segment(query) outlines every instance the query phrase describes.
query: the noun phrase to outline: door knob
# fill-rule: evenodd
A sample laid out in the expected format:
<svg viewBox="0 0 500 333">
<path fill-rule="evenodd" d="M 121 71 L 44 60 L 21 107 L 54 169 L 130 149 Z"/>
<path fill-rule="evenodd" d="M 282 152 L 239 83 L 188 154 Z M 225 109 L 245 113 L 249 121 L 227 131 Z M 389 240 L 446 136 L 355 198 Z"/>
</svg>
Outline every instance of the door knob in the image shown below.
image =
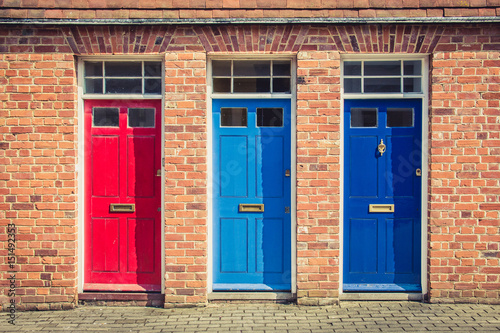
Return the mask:
<svg viewBox="0 0 500 333">
<path fill-rule="evenodd" d="M 383 138 L 382 140 L 381 138 L 380 143 L 378 146 L 378 151 L 382 157 L 386 150 L 386 146 L 383 142 Z"/>
</svg>

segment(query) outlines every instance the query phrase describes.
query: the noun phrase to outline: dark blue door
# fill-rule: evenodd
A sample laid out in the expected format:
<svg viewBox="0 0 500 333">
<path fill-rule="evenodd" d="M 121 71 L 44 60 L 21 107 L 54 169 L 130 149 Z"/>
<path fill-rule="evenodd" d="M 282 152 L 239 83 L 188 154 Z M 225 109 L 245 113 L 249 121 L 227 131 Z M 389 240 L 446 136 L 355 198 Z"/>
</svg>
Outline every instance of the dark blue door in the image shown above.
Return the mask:
<svg viewBox="0 0 500 333">
<path fill-rule="evenodd" d="M 213 171 L 214 279 L 213 290 L 291 290 L 291 263 L 290 172 L 291 168 L 290 145 L 290 100 L 229 100 L 215 99 L 213 103 Z"/>
<path fill-rule="evenodd" d="M 421 229 L 421 119 L 422 101 L 418 99 L 403 100 L 345 100 L 345 111 L 344 205 L 344 262 L 343 287 L 344 291 L 421 291 L 420 273 Z"/>
</svg>

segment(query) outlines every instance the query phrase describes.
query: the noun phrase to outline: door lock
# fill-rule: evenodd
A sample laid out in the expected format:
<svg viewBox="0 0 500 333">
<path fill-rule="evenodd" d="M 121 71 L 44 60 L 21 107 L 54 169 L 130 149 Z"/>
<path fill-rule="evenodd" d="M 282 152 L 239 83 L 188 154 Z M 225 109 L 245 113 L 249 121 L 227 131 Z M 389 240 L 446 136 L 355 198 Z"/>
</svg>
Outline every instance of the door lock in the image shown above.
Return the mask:
<svg viewBox="0 0 500 333">
<path fill-rule="evenodd" d="M 422 176 L 422 172 L 420 168 L 417 168 L 416 171 L 416 175 L 417 177 L 421 177 Z"/>
</svg>

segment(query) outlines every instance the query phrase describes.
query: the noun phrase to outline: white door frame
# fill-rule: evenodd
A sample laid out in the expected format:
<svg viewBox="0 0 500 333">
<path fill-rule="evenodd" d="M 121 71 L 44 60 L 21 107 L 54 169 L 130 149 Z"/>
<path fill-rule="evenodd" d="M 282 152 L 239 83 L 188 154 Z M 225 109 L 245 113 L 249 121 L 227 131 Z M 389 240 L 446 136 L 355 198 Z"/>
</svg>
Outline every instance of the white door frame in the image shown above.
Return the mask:
<svg viewBox="0 0 500 333">
<path fill-rule="evenodd" d="M 291 294 L 295 296 L 297 283 L 296 274 L 297 269 L 296 260 L 296 183 L 296 54 L 281 54 L 277 56 L 272 54 L 261 54 L 257 55 L 241 54 L 234 53 L 221 55 L 213 54 L 209 54 L 207 58 L 207 111 L 206 115 L 207 123 L 207 204 L 208 212 L 207 216 L 208 252 L 207 269 L 208 273 L 207 278 L 207 291 L 209 298 L 213 291 L 213 202 L 213 158 L 212 160 L 213 146 L 212 99 L 289 99 L 291 103 L 291 213 L 291 286 Z M 291 60 L 291 94 L 253 93 L 247 94 L 237 93 L 212 93 L 213 89 L 212 84 L 212 60 Z M 251 293 L 247 299 L 251 299 L 253 294 L 257 299 L 257 293 Z M 232 293 L 224 293 L 226 296 Z"/>
<path fill-rule="evenodd" d="M 343 239 L 344 231 L 344 154 L 344 99 L 404 99 L 417 98 L 422 99 L 422 181 L 421 204 L 421 284 L 422 288 L 421 297 L 425 296 L 428 292 L 428 277 L 427 263 L 428 249 L 427 245 L 428 207 L 428 185 L 429 172 L 428 139 L 429 85 L 429 54 L 341 54 L 341 98 L 340 121 L 340 134 L 341 142 L 339 163 L 341 164 L 340 171 L 340 189 L 341 197 L 339 218 L 340 218 L 339 238 L 340 242 L 339 279 L 339 291 L 340 299 L 344 295 L 343 286 L 344 253 L 343 249 L 344 243 Z M 423 92 L 419 94 L 413 93 L 382 93 L 378 94 L 344 93 L 343 84 L 343 61 L 348 60 L 422 60 L 422 88 Z M 362 293 L 366 298 L 375 299 L 384 299 L 379 293 Z M 398 293 L 402 296 L 406 293 Z"/>
<path fill-rule="evenodd" d="M 161 99 L 162 103 L 161 113 L 161 158 L 162 162 L 161 175 L 161 202 L 163 208 L 165 187 L 164 154 L 164 119 L 165 89 L 163 88 L 161 97 L 158 96 L 118 94 L 109 95 L 103 94 L 84 94 L 84 61 L 162 61 L 162 73 L 165 71 L 165 59 L 164 55 L 153 56 L 147 55 L 133 56 L 84 56 L 78 57 L 77 97 L 77 115 L 78 119 L 77 136 L 77 148 L 78 154 L 76 167 L 78 187 L 77 188 L 77 202 L 78 206 L 77 223 L 78 228 L 77 249 L 78 256 L 77 267 L 77 275 L 78 279 L 77 288 L 77 293 L 83 293 L 85 261 L 85 241 L 84 237 L 85 231 L 85 150 L 86 149 L 85 140 L 84 105 L 86 99 L 100 99 L 104 100 L 109 99 L 138 100 L 152 99 L 156 100 Z M 161 292 L 163 295 L 165 288 L 165 242 L 164 235 L 165 231 L 164 216 L 164 211 L 162 208 L 161 213 Z M 166 86 L 164 74 L 162 74 L 162 87 Z"/>
</svg>

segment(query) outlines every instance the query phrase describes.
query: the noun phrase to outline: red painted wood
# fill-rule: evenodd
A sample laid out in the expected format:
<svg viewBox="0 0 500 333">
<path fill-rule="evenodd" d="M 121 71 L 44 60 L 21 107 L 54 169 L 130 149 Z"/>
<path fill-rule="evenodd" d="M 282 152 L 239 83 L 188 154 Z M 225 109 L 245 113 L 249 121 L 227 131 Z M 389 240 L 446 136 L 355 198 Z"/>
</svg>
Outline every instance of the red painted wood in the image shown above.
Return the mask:
<svg viewBox="0 0 500 333">
<path fill-rule="evenodd" d="M 156 172 L 161 169 L 161 101 L 86 100 L 84 108 L 85 120 L 85 194 L 85 273 L 84 290 L 130 291 L 159 291 L 161 287 L 161 213 L 157 211 L 161 206 L 161 177 L 156 176 Z M 129 128 L 128 123 L 128 108 L 155 108 L 155 128 Z M 111 107 L 119 109 L 119 127 L 96 127 L 92 125 L 92 110 L 96 107 Z M 135 204 L 135 213 L 110 212 L 110 204 Z"/>
</svg>

